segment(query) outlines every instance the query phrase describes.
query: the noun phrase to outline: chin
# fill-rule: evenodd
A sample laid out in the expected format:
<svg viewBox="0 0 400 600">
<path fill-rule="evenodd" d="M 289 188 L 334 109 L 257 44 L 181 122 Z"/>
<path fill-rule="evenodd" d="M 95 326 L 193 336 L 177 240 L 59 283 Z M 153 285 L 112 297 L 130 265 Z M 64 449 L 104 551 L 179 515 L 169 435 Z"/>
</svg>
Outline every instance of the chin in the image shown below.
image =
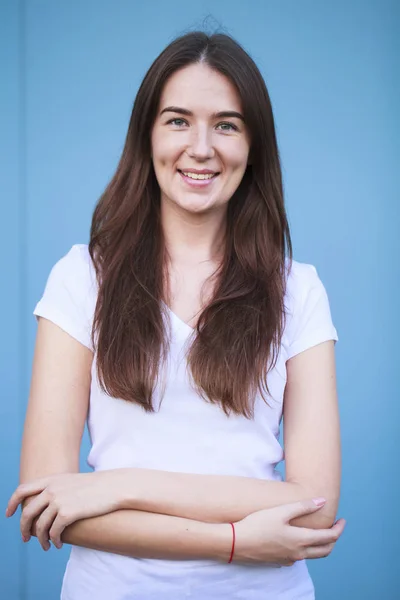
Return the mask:
<svg viewBox="0 0 400 600">
<path fill-rule="evenodd" d="M 205 198 L 193 199 L 194 198 L 190 199 L 182 200 L 178 199 L 173 203 L 181 209 L 191 213 L 199 213 L 211 210 L 215 207 L 215 201 Z"/>
<path fill-rule="evenodd" d="M 198 203 L 189 203 L 191 204 L 185 203 L 179 203 L 180 208 L 188 212 L 188 213 L 197 214 L 208 212 L 216 207 L 214 203 L 200 202 Z"/>
</svg>

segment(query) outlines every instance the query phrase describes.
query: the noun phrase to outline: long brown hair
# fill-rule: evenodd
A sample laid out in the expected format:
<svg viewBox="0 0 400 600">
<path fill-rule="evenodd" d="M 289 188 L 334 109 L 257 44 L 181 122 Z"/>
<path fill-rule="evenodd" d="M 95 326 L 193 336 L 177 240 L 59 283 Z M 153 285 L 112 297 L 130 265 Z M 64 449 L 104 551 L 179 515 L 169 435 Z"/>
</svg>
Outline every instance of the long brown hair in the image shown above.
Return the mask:
<svg viewBox="0 0 400 600">
<path fill-rule="evenodd" d="M 225 34 L 207 35 L 201 32 L 192 32 L 176 39 L 156 59 L 145 76 L 135 99 L 123 152 L 115 174 L 100 199 L 93 214 L 89 249 L 96 271 L 99 287 L 91 338 L 96 347 L 97 373 L 102 390 L 111 396 L 137 403 L 147 411 L 154 411 L 153 394 L 168 355 L 169 339 L 167 324 L 165 272 L 166 254 L 160 218 L 160 192 L 151 161 L 151 134 L 163 87 L 173 73 L 191 64 L 202 62 L 229 78 L 238 90 L 251 140 L 250 163 L 237 190 L 228 203 L 224 257 L 218 270 L 213 296 L 199 317 L 192 342 L 187 353 L 187 365 L 192 383 L 205 400 L 219 405 L 228 416 L 231 412 L 252 418 L 257 390 L 267 402 L 268 389 L 267 374 L 276 364 L 286 316 L 284 302 L 287 271 L 286 258 L 292 259 L 292 246 L 283 195 L 282 178 L 272 109 L 265 83 L 255 63 L 237 42 Z"/>
</svg>

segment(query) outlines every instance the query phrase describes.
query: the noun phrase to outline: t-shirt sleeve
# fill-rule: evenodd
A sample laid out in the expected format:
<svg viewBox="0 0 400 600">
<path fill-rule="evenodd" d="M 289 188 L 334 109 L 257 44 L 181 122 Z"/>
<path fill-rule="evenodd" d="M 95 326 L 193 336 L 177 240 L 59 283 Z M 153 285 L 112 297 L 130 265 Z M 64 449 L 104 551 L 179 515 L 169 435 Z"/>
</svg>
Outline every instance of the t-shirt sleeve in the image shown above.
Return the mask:
<svg viewBox="0 0 400 600">
<path fill-rule="evenodd" d="M 92 350 L 91 334 L 92 320 L 90 316 L 90 305 L 89 301 L 93 282 L 89 262 L 89 254 L 86 246 L 82 244 L 72 246 L 71 250 L 54 265 L 48 277 L 42 298 L 37 304 L 33 312 L 36 318 L 43 317 L 51 321 L 88 348 Z"/>
<path fill-rule="evenodd" d="M 338 335 L 335 327 L 332 321 L 330 305 L 326 290 L 320 278 L 316 269 L 313 265 L 305 264 L 301 264 L 301 273 L 299 280 L 299 301 L 298 309 L 294 311 L 293 318 L 290 329 L 290 335 L 289 344 L 287 352 L 287 359 L 292 357 L 301 352 L 325 341 L 331 340 L 338 341 Z"/>
</svg>

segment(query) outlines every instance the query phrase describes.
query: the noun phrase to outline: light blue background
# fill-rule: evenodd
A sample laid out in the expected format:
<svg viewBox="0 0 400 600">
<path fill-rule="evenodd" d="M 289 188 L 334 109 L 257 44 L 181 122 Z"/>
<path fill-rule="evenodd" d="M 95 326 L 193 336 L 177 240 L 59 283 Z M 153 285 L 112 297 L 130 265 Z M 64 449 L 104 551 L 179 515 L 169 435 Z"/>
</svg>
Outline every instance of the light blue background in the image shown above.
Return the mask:
<svg viewBox="0 0 400 600">
<path fill-rule="evenodd" d="M 29 386 L 35 327 L 32 311 L 43 290 L 50 268 L 74 243 L 87 242 L 91 212 L 115 168 L 122 149 L 133 100 L 141 79 L 155 57 L 172 38 L 190 28 L 199 28 L 209 13 L 242 43 L 257 62 L 267 82 L 274 109 L 296 259 L 316 265 L 329 294 L 333 319 L 338 331 L 337 365 L 343 440 L 343 486 L 339 514 L 348 520 L 346 531 L 329 559 L 309 562 L 319 600 L 399 599 L 399 463 L 400 395 L 398 391 L 399 361 L 399 141 L 399 41 L 400 3 L 394 0 L 310 1 L 160 1 L 0 0 L 0 53 L 1 67 L 0 129 L 2 321 L 0 431 L 0 506 L 4 507 L 17 482 L 20 439 Z M 24 547 L 19 537 L 18 519 L 0 519 L 0 597 L 9 600 L 56 600 L 69 550 L 43 552 L 35 539 Z M 86 438 L 82 463 L 89 444 Z"/>
</svg>

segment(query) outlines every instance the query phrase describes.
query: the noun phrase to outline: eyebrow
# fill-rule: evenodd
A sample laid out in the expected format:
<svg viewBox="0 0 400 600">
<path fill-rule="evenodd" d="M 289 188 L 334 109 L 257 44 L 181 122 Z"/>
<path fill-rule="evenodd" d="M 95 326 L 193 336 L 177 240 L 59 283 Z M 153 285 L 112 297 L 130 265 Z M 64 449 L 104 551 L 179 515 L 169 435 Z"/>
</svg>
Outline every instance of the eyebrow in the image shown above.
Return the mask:
<svg viewBox="0 0 400 600">
<path fill-rule="evenodd" d="M 215 113 L 211 114 L 212 119 L 221 118 L 238 118 L 244 122 L 244 118 L 242 114 L 236 111 L 223 111 Z M 171 112 L 181 114 L 187 116 L 193 116 L 193 112 L 189 110 L 180 107 L 174 106 L 170 106 L 165 108 L 160 112 L 160 116 L 166 112 Z"/>
</svg>

